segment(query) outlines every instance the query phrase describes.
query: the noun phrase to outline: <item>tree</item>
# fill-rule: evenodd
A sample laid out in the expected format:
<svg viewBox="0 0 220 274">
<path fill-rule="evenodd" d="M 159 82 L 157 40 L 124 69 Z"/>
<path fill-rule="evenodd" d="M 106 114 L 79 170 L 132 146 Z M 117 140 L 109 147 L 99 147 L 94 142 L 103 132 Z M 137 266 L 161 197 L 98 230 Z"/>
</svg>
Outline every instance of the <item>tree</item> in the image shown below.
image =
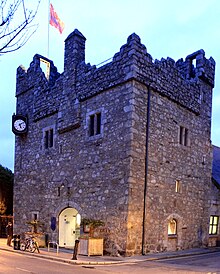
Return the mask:
<svg viewBox="0 0 220 274">
<path fill-rule="evenodd" d="M 11 170 L 0 165 L 0 212 L 1 210 L 0 214 L 3 214 L 12 215 L 13 211 L 13 184 L 14 176 Z M 4 210 L 4 214 L 3 212 Z"/>
<path fill-rule="evenodd" d="M 33 35 L 37 28 L 37 25 L 32 24 L 35 17 L 37 13 L 39 5 L 41 0 L 30 1 L 36 3 L 36 6 L 34 10 L 28 9 L 25 0 L 0 0 L 0 55 L 11 52 L 15 51 L 24 46 L 31 36 Z"/>
<path fill-rule="evenodd" d="M 0 201 L 0 215 L 4 215 L 7 209 L 7 208 L 4 201 Z"/>
</svg>

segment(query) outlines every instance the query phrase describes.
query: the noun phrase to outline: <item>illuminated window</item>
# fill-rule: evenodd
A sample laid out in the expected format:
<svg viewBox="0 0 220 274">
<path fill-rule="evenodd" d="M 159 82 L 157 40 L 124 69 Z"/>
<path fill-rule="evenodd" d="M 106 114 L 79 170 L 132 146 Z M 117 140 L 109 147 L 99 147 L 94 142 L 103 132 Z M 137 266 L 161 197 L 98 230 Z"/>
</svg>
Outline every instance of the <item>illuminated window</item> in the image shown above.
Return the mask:
<svg viewBox="0 0 220 274">
<path fill-rule="evenodd" d="M 177 223 L 175 219 L 171 219 L 168 224 L 168 233 L 169 237 L 171 235 L 176 235 L 177 233 Z"/>
<path fill-rule="evenodd" d="M 216 235 L 218 232 L 218 226 L 219 220 L 219 216 L 217 216 L 211 215 L 210 217 L 209 232 L 210 235 Z"/>
<path fill-rule="evenodd" d="M 176 180 L 175 183 L 175 192 L 177 193 L 181 193 L 182 191 L 182 185 L 180 180 Z"/>
<path fill-rule="evenodd" d="M 190 145 L 189 144 L 189 133 L 188 129 L 182 126 L 180 126 L 179 129 L 179 144 L 186 146 Z"/>
</svg>

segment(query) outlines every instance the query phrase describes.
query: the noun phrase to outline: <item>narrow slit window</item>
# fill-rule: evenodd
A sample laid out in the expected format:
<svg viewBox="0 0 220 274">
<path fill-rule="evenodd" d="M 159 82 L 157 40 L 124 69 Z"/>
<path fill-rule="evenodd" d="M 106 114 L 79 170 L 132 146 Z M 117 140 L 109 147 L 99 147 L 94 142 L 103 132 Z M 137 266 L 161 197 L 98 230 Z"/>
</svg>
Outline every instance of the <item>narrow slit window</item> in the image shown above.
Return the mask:
<svg viewBox="0 0 220 274">
<path fill-rule="evenodd" d="M 46 150 L 49 146 L 49 131 L 46 131 L 45 134 L 45 141 L 44 139 L 45 145 Z"/>
<path fill-rule="evenodd" d="M 101 132 L 101 113 L 97 113 L 96 115 L 97 119 L 96 132 L 96 134 L 100 134 Z"/>
<path fill-rule="evenodd" d="M 188 130 L 189 129 L 185 128 L 184 141 L 184 145 L 187 146 L 188 144 Z"/>
<path fill-rule="evenodd" d="M 182 189 L 181 182 L 180 180 L 176 180 L 175 183 L 175 192 L 177 193 L 181 193 L 181 189 L 182 191 L 181 187 Z"/>
<path fill-rule="evenodd" d="M 50 137 L 49 146 L 52 147 L 53 147 L 53 129 L 50 129 L 49 139 Z"/>
<path fill-rule="evenodd" d="M 45 149 L 52 148 L 54 145 L 54 131 L 52 127 L 51 129 L 47 130 L 44 131 L 44 147 Z"/>
<path fill-rule="evenodd" d="M 186 128 L 182 126 L 180 126 L 179 129 L 179 144 L 186 146 L 190 145 L 189 144 L 189 130 Z"/>
<path fill-rule="evenodd" d="M 95 124 L 95 115 L 91 115 L 90 118 L 90 136 L 94 136 L 95 134 L 94 126 Z"/>
<path fill-rule="evenodd" d="M 179 143 L 182 144 L 183 131 L 183 127 L 181 126 L 180 125 L 179 134 Z"/>
</svg>

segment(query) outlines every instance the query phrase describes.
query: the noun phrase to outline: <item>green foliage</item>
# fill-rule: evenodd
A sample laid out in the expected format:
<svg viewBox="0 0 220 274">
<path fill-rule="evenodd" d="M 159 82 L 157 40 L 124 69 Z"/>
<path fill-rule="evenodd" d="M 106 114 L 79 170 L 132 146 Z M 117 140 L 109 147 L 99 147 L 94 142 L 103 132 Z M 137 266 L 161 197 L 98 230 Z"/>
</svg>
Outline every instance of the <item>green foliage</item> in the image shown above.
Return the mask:
<svg viewBox="0 0 220 274">
<path fill-rule="evenodd" d="M 2 166 L 1 164 L 0 166 L 0 184 L 8 184 L 12 185 L 13 183 L 14 176 L 11 170 L 7 168 Z"/>
<path fill-rule="evenodd" d="M 84 225 L 88 225 L 94 228 L 96 228 L 100 226 L 104 226 L 104 222 L 100 220 L 91 219 L 87 218 L 83 218 L 81 224 Z"/>
<path fill-rule="evenodd" d="M 13 213 L 13 186 L 14 176 L 11 170 L 0 165 L 0 198 L 1 206 L 0 215 L 12 215 Z"/>
</svg>

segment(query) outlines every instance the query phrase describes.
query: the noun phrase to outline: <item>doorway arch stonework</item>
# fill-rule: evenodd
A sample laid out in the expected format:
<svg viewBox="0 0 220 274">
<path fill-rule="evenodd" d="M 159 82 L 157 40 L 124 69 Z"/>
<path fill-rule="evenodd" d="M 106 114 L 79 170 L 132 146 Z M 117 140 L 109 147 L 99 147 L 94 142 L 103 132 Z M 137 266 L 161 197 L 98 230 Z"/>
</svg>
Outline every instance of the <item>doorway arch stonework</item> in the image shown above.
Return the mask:
<svg viewBox="0 0 220 274">
<path fill-rule="evenodd" d="M 79 239 L 80 233 L 80 215 L 78 211 L 74 208 L 70 207 L 66 208 L 60 212 L 59 217 L 58 228 L 59 226 L 59 246 L 64 247 L 74 247 L 75 245 L 75 240 Z"/>
<path fill-rule="evenodd" d="M 68 233 L 74 233 L 70 239 L 70 243 L 66 242 L 65 246 L 64 244 L 64 240 L 65 236 L 63 235 L 64 231 L 63 231 L 65 228 L 64 223 L 61 226 L 61 222 L 64 222 L 64 218 L 61 221 L 60 215 L 63 213 L 64 214 L 66 209 L 71 209 L 70 212 L 69 212 L 71 215 L 71 211 L 72 209 L 72 217 L 76 215 L 76 214 L 80 214 L 81 217 L 82 210 L 80 206 L 74 202 L 70 201 L 69 201 L 67 207 L 66 203 L 62 203 L 58 205 L 58 206 L 54 211 L 54 216 L 56 216 L 56 220 L 57 226 L 56 230 L 53 234 L 52 232 L 51 238 L 54 239 L 52 240 L 58 242 L 60 246 L 66 247 L 71 246 L 69 247 L 74 247 L 76 238 L 79 237 L 80 231 L 80 227 L 68 227 L 69 226 L 74 225 L 74 221 L 69 223 L 65 223 L 67 229 L 68 228 Z M 69 221 L 67 220 L 66 220 L 67 222 Z M 75 230 L 75 234 L 74 232 Z"/>
</svg>

